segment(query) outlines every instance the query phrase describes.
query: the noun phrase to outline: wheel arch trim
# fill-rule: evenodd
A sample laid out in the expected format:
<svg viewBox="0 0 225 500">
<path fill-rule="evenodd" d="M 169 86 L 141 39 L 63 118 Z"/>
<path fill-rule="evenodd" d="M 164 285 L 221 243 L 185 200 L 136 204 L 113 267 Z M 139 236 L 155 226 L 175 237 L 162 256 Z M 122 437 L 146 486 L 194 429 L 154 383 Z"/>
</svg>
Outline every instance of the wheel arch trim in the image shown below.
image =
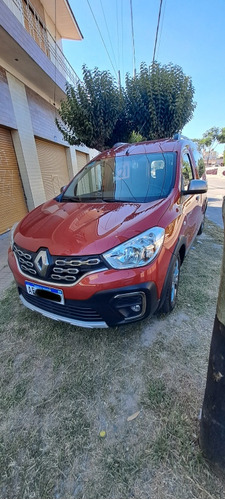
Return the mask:
<svg viewBox="0 0 225 500">
<path fill-rule="evenodd" d="M 175 258 L 179 255 L 180 259 L 180 261 L 181 266 L 186 255 L 186 251 L 187 247 L 186 246 L 186 238 L 182 235 L 178 240 L 173 252 L 172 253 L 169 265 L 167 271 L 162 290 L 159 304 L 158 311 L 160 311 L 161 307 L 162 307 L 165 300 L 166 296 L 167 287 L 170 274 Z"/>
</svg>

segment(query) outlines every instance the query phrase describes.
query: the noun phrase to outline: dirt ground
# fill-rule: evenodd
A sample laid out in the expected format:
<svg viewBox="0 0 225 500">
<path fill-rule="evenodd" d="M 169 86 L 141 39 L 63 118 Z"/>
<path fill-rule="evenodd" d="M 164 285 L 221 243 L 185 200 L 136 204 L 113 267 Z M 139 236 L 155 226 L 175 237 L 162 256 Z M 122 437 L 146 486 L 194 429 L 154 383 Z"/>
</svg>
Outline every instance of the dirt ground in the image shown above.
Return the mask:
<svg viewBox="0 0 225 500">
<path fill-rule="evenodd" d="M 202 455 L 198 442 L 199 426 L 199 415 L 204 395 L 210 342 L 215 314 L 221 266 L 223 231 L 210 222 L 201 236 L 196 239 L 182 267 L 178 304 L 170 316 L 158 316 L 119 328 L 104 330 L 87 330 L 52 321 L 26 309 L 20 304 L 14 284 L 0 301 L 1 372 L 0 387 L 1 406 L 0 411 L 0 495 L 4 498 L 225 498 L 224 481 L 214 474 Z"/>
<path fill-rule="evenodd" d="M 208 194 L 207 192 L 208 200 L 207 217 L 212 221 L 217 224 L 223 229 L 222 210 L 222 202 L 225 195 L 225 177 L 219 176 L 207 175 L 208 187 Z"/>
</svg>

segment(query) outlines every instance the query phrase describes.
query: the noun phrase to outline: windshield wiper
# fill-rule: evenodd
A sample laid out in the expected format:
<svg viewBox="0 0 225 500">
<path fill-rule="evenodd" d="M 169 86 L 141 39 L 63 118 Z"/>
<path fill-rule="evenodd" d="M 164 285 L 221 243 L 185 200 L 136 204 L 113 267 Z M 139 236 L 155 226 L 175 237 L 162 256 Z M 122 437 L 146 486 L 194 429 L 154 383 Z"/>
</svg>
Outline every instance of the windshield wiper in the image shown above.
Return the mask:
<svg viewBox="0 0 225 500">
<path fill-rule="evenodd" d="M 137 201 L 135 199 L 133 200 L 117 199 L 108 197 L 107 198 L 103 198 L 101 199 L 105 202 L 123 203 L 133 203 Z"/>
<path fill-rule="evenodd" d="M 63 196 L 61 199 L 62 202 L 79 202 L 82 200 L 78 197 L 69 197 Z"/>
<path fill-rule="evenodd" d="M 60 201 L 63 202 L 80 202 L 84 203 L 93 202 L 93 201 L 99 203 L 107 202 L 112 203 L 122 203 L 126 202 L 129 203 L 132 201 L 130 200 L 116 199 L 113 197 L 106 197 L 106 198 L 98 196 L 76 197 L 77 196 L 71 197 L 63 196 Z"/>
<path fill-rule="evenodd" d="M 102 197 L 90 196 L 84 197 L 86 196 L 77 197 L 79 196 L 71 197 L 67 196 L 69 197 L 64 196 L 61 200 L 63 202 L 79 202 L 83 203 L 94 202 L 98 202 L 102 203 L 103 201 Z"/>
</svg>

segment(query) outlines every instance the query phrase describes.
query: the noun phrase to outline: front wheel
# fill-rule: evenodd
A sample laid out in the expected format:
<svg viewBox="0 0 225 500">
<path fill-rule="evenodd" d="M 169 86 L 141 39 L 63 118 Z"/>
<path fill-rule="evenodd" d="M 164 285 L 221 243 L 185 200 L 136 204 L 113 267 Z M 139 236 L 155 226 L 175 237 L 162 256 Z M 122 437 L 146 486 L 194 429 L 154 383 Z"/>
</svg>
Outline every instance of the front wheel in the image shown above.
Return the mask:
<svg viewBox="0 0 225 500">
<path fill-rule="evenodd" d="M 174 259 L 168 278 L 168 280 L 165 295 L 165 299 L 163 303 L 161 309 L 160 313 L 161 312 L 166 314 L 170 312 L 174 309 L 177 299 L 179 281 L 180 271 L 180 258 L 178 254 Z"/>
</svg>

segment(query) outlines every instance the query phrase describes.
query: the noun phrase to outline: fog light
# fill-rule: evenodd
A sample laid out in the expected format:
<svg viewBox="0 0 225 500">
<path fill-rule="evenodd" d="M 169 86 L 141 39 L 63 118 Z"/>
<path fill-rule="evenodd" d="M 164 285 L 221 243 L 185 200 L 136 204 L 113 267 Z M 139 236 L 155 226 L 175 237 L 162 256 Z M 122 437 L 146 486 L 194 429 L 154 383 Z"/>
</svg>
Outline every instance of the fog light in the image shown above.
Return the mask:
<svg viewBox="0 0 225 500">
<path fill-rule="evenodd" d="M 130 292 L 123 294 L 116 295 L 114 298 L 113 305 L 121 314 L 127 322 L 128 321 L 137 318 L 141 318 L 145 314 L 146 308 L 146 297 L 144 292 L 140 291 L 141 292 Z"/>
<path fill-rule="evenodd" d="M 131 306 L 131 310 L 136 313 L 139 313 L 141 310 L 141 306 L 138 304 Z"/>
</svg>

